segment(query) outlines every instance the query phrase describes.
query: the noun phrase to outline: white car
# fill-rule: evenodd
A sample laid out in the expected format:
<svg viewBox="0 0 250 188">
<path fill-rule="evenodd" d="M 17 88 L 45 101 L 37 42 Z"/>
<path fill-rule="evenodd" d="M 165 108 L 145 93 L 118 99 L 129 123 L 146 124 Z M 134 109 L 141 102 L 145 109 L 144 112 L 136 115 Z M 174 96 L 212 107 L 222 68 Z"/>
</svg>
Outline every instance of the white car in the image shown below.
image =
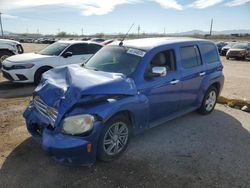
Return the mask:
<svg viewBox="0 0 250 188">
<path fill-rule="evenodd" d="M 23 52 L 23 48 L 21 44 L 17 41 L 4 39 L 0 39 L 0 69 L 2 65 L 2 63 L 7 57 L 17 54 L 22 54 Z"/>
<path fill-rule="evenodd" d="M 2 72 L 4 77 L 9 80 L 15 82 L 30 83 L 34 83 L 38 84 L 40 82 L 42 74 L 50 69 L 55 68 L 53 67 L 63 66 L 71 64 L 81 64 L 85 63 L 88 59 L 100 49 L 102 48 L 102 44 L 97 43 L 89 41 L 59 41 L 52 44 L 48 46 L 48 47 L 37 53 L 27 53 L 19 55 L 12 56 L 8 58 L 3 61 Z"/>
</svg>

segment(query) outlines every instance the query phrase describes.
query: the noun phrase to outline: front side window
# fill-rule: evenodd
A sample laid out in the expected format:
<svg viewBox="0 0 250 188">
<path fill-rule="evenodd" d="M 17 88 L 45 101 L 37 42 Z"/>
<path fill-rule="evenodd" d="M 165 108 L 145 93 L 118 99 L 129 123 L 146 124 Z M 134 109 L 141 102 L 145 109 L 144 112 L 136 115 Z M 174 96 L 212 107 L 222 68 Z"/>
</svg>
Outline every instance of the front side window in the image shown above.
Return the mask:
<svg viewBox="0 0 250 188">
<path fill-rule="evenodd" d="M 201 65 L 201 60 L 200 53 L 197 46 L 196 45 L 192 45 L 192 46 L 181 47 L 180 52 L 181 54 L 182 66 L 187 69 L 190 68 L 195 67 Z"/>
<path fill-rule="evenodd" d="M 136 69 L 142 58 L 143 51 L 134 49 L 132 50 L 126 47 L 122 46 L 106 46 L 101 49 L 85 64 L 85 68 L 94 70 L 99 71 L 119 73 L 121 73 L 127 76 L 130 76 Z M 133 52 L 138 52 L 136 53 L 131 53 Z"/>
<path fill-rule="evenodd" d="M 218 53 L 216 47 L 212 44 L 202 44 L 200 45 L 200 49 L 202 53 L 203 55 L 204 53 L 205 60 L 203 60 L 207 63 L 211 63 L 219 61 L 219 58 Z"/>
<path fill-rule="evenodd" d="M 234 45 L 233 44 L 232 48 L 237 49 L 247 49 L 248 45 L 247 47 L 247 43 L 238 43 Z"/>
<path fill-rule="evenodd" d="M 72 52 L 72 55 L 77 55 L 88 54 L 88 50 L 87 43 L 82 43 L 84 44 L 74 44 L 69 47 L 66 51 L 67 52 Z"/>
<path fill-rule="evenodd" d="M 163 51 L 155 55 L 151 61 L 150 64 L 151 67 L 166 67 L 167 71 L 167 72 L 171 72 L 176 70 L 176 63 L 174 50 L 165 50 L 167 51 Z"/>
<path fill-rule="evenodd" d="M 67 43 L 58 42 L 54 43 L 50 45 L 41 51 L 37 53 L 43 55 L 56 56 L 60 55 L 62 51 L 68 47 L 70 45 Z"/>
</svg>

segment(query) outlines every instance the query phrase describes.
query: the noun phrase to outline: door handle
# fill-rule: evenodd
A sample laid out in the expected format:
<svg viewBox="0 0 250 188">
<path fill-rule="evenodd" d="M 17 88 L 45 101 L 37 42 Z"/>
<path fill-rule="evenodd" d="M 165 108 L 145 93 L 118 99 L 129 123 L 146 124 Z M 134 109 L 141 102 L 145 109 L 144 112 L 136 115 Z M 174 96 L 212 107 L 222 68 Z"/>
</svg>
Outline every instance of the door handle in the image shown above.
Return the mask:
<svg viewBox="0 0 250 188">
<path fill-rule="evenodd" d="M 178 83 L 179 82 L 181 81 L 179 80 L 173 80 L 169 83 L 173 85 L 174 85 Z"/>
<path fill-rule="evenodd" d="M 199 76 L 203 76 L 207 73 L 205 72 L 201 72 L 200 71 Z"/>
</svg>

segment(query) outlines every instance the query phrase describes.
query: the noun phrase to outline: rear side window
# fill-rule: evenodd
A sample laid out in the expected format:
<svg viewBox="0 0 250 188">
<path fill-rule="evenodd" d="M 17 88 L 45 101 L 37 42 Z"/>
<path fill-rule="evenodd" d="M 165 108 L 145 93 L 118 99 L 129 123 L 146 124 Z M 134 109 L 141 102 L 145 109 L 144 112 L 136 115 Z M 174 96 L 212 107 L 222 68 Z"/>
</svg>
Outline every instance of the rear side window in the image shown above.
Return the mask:
<svg viewBox="0 0 250 188">
<path fill-rule="evenodd" d="M 205 60 L 203 60 L 207 63 L 211 63 L 219 61 L 219 58 L 217 50 L 215 46 L 216 45 L 210 44 L 201 44 L 200 47 L 201 53 L 204 54 Z"/>
<path fill-rule="evenodd" d="M 197 46 L 196 45 L 192 45 L 192 46 L 181 47 L 180 52 L 181 53 L 182 65 L 185 68 L 190 68 L 195 67 L 201 65 L 201 60 L 200 53 Z"/>
<path fill-rule="evenodd" d="M 88 46 L 88 50 L 89 54 L 94 54 L 99 50 L 103 47 L 102 46 L 95 44 L 89 44 Z"/>
</svg>

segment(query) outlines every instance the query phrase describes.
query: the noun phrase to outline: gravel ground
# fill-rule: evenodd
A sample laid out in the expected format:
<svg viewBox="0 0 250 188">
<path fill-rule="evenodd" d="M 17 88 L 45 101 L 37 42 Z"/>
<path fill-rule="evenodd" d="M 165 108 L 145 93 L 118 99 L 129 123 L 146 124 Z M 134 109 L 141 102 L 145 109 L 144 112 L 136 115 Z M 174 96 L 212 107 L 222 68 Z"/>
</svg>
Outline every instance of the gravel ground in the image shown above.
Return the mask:
<svg viewBox="0 0 250 188">
<path fill-rule="evenodd" d="M 228 188 L 241 187 L 246 188 L 250 187 L 250 121 L 249 114 L 217 104 L 215 112 L 207 116 L 202 116 L 196 113 L 192 113 L 147 131 L 133 138 L 126 153 L 119 159 L 110 163 L 97 162 L 94 166 L 88 167 L 69 167 L 60 165 L 45 154 L 38 144 L 33 141 L 27 133 L 23 124 L 10 130 L 8 134 L 2 135 L 0 139 L 4 141 L 4 151 L 0 150 L 1 154 L 0 187 L 103 187 L 182 187 L 223 187 Z"/>
<path fill-rule="evenodd" d="M 227 97 L 235 99 L 245 99 L 249 101 L 250 101 L 250 85 L 249 87 L 250 79 L 250 75 L 249 77 L 250 71 L 250 62 L 249 60 L 243 61 L 235 60 L 231 59 L 227 61 L 225 57 L 221 57 L 222 63 L 223 61 L 224 69 L 225 81 L 223 90 L 221 95 L 225 97 Z"/>
</svg>

